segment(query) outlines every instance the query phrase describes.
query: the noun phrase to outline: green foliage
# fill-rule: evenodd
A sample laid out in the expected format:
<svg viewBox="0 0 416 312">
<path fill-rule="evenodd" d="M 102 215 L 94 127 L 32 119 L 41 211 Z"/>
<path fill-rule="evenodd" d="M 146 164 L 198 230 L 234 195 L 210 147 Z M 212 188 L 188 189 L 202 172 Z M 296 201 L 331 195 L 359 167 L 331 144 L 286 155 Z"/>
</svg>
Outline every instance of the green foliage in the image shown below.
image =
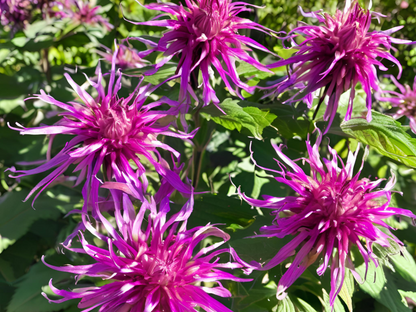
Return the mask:
<svg viewBox="0 0 416 312">
<path fill-rule="evenodd" d="M 25 177 L 18 180 L 9 177 L 6 169 L 14 166 L 21 169 L 20 163 L 46 159 L 48 140 L 40 136 L 21 136 L 6 125 L 18 123 L 28 127 L 55 123 L 58 111 L 50 105 L 26 98 L 43 90 L 62 101 L 72 101 L 77 98 L 62 75 L 68 71 L 79 84 L 86 82 L 83 72 L 94 79 L 96 65 L 100 59 L 104 74 L 111 66 L 96 52 L 113 47 L 114 42 L 141 35 L 155 42 L 165 28 L 134 25 L 127 20 L 148 21 L 158 13 L 146 9 L 134 0 L 98 0 L 96 4 L 105 7 L 101 13 L 116 27 L 109 32 L 96 25 L 79 25 L 70 20 L 57 20 L 43 17 L 39 9 L 33 13 L 33 19 L 25 29 L 12 33 L 7 25 L 0 29 L 0 312 L 77 312 L 77 301 L 51 305 L 40 295 L 42 291 L 54 298 L 48 284 L 50 277 L 59 289 L 74 288 L 74 276 L 47 268 L 39 259 L 46 254 L 46 262 L 58 266 L 70 263 L 74 265 L 86 264 L 88 257 L 67 252 L 58 256 L 55 251 L 61 249 L 60 243 L 72 232 L 81 218 L 76 214 L 64 217 L 66 213 L 82 205 L 81 189 L 67 182 L 49 187 L 35 202 L 35 210 L 31 206 L 32 198 L 23 203 L 27 194 L 44 176 Z M 218 76 L 212 83 L 220 100 L 219 109 L 213 105 L 192 107 L 184 117 L 192 128 L 201 128 L 192 143 L 164 136 L 163 141 L 179 151 L 185 164 L 184 175 L 193 181 L 196 191 L 194 211 L 188 223 L 189 227 L 215 223 L 230 235 L 229 246 L 233 247 L 244 261 L 268 262 L 291 238 L 249 238 L 259 233 L 260 226 L 272 224 L 274 218 L 268 209 L 254 209 L 236 196 L 233 183 L 249 196 L 260 199 L 263 194 L 281 197 L 294 195 L 293 191 L 268 177 L 268 172 L 254 166 L 250 157 L 250 145 L 255 160 L 262 166 L 280 170 L 273 158 L 277 156 L 270 142 L 287 145 L 285 152 L 292 160 L 306 155 L 305 138 L 315 139 L 314 122 L 321 126 L 326 105 L 322 104 L 314 119 L 318 99 L 310 111 L 304 103 L 283 104 L 290 96 L 286 94 L 265 98 L 265 91 L 243 92 L 244 101 L 230 93 Z M 362 177 L 388 178 L 391 170 L 398 177 L 395 190 L 404 192 L 403 197 L 396 196 L 392 205 L 415 211 L 416 169 L 416 135 L 409 132 L 407 119 L 394 120 L 391 116 L 394 112 L 388 104 L 373 103 L 372 120 L 369 124 L 365 118 L 366 110 L 365 93 L 357 87 L 352 120 L 344 121 L 348 103 L 349 91 L 342 95 L 335 121 L 327 136 L 342 158 L 359 142 L 369 146 L 369 155 L 365 162 Z M 370 266 L 366 280 L 362 285 L 356 284 L 351 273 L 347 270 L 344 284 L 335 303 L 334 311 L 383 312 L 410 311 L 416 299 L 416 231 L 408 219 L 392 218 L 386 222 L 399 230 L 394 233 L 406 246 L 386 249 L 374 247 L 374 252 L 381 259 L 378 267 Z M 329 269 L 321 278 L 315 273 L 319 263 L 313 263 L 288 290 L 288 295 L 282 302 L 276 299 L 277 283 L 293 261 L 293 257 L 269 271 L 254 271 L 250 277 L 254 281 L 245 283 L 224 283 L 234 296 L 222 302 L 234 312 L 306 312 L 329 311 Z M 316 20 L 301 16 L 298 5 L 306 12 L 322 9 L 331 13 L 344 5 L 339 1 L 310 1 L 257 0 L 250 2 L 265 7 L 239 14 L 274 30 L 290 32 L 300 21 L 317 24 Z M 396 33 L 395 37 L 413 39 L 416 28 L 415 1 L 374 0 L 372 10 L 388 15 L 373 29 L 384 30 L 401 25 L 405 27 Z M 265 73 L 250 65 L 236 60 L 236 70 L 248 84 L 266 86 L 287 73 L 287 68 L 275 68 L 274 73 Z M 256 31 L 241 30 L 241 34 L 249 36 L 285 60 L 297 51 L 275 37 Z M 402 83 L 413 84 L 416 59 L 416 45 L 394 45 L 399 50 L 395 54 L 404 68 Z M 151 67 L 125 69 L 120 94 L 126 96 L 135 90 L 138 81 Z M 154 75 L 145 75 L 144 83 L 159 84 L 178 71 L 177 59 L 173 58 Z M 158 88 L 152 95 L 152 101 L 164 96 L 178 100 L 180 78 Z M 382 79 L 382 74 L 398 74 L 398 68 L 389 66 L 387 73 L 378 73 L 385 90 L 397 89 L 388 79 Z M 353 251 L 353 261 L 359 274 L 364 277 L 365 267 L 359 254 Z M 52 157 L 63 147 L 68 138 L 56 136 L 52 148 Z M 150 193 L 158 188 L 159 176 L 149 169 Z M 259 51 L 252 53 L 265 65 L 277 59 Z M 183 199 L 178 195 L 173 198 L 172 213 L 180 209 Z M 146 50 L 146 44 L 129 39 L 130 44 L 138 50 Z M 157 63 L 162 55 L 149 56 L 149 62 Z M 196 77 L 192 84 L 199 84 L 202 77 Z M 322 156 L 327 153 L 326 147 L 322 145 Z M 201 90 L 196 88 L 196 96 L 201 97 Z M 64 175 L 72 175 L 73 166 Z M 169 162 L 171 157 L 161 154 Z"/>
<path fill-rule="evenodd" d="M 399 122 L 395 121 L 393 118 L 374 111 L 372 113 L 373 118 L 371 122 L 367 122 L 366 119 L 360 118 L 354 118 L 348 121 L 343 121 L 341 124 L 341 129 L 347 134 L 353 137 L 359 141 L 374 148 L 382 155 L 389 157 L 410 167 L 416 168 L 416 140 L 406 133 L 404 129 Z"/>
</svg>

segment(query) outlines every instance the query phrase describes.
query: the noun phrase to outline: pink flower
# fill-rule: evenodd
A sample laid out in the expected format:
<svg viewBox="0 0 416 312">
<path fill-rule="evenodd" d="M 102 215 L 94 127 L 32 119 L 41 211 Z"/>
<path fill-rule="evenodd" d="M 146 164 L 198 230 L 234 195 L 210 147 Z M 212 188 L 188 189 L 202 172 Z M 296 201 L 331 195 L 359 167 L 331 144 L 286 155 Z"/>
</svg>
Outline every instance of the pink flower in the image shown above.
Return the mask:
<svg viewBox="0 0 416 312">
<path fill-rule="evenodd" d="M 399 89 L 400 93 L 395 91 L 382 91 L 382 93 L 386 93 L 391 94 L 396 97 L 382 97 L 380 93 L 376 93 L 376 98 L 380 101 L 390 102 L 393 107 L 397 107 L 398 109 L 393 117 L 397 119 L 405 115 L 410 121 L 410 127 L 413 132 L 416 133 L 416 76 L 413 85 L 413 90 L 409 85 L 405 84 L 404 86 L 399 83 L 393 76 L 390 76 L 393 82 L 396 86 Z"/>
<path fill-rule="evenodd" d="M 389 230 L 393 229 L 383 220 L 394 215 L 402 215 L 412 218 L 416 217 L 410 210 L 389 207 L 391 198 L 391 190 L 395 183 L 394 175 L 382 189 L 377 189 L 384 179 L 373 181 L 359 177 L 364 161 L 357 174 L 353 174 L 354 166 L 358 155 L 359 147 L 354 154 L 350 152 L 346 164 L 342 162 L 336 151 L 328 147 L 332 158 L 321 161 L 318 149 L 321 138 L 320 136 L 315 145 L 311 146 L 309 141 L 306 142 L 310 159 L 302 159 L 310 165 L 311 174 L 307 175 L 296 163 L 283 154 L 281 146 L 272 145 L 279 156 L 291 170 L 287 169 L 283 163 L 277 161 L 281 171 L 264 168 L 277 174 L 276 180 L 289 186 L 298 195 L 281 198 L 266 195 L 260 200 L 249 198 L 238 190 L 243 199 L 253 206 L 272 209 L 272 214 L 276 216 L 272 225 L 261 227 L 262 236 L 282 238 L 289 235 L 295 237 L 286 245 L 269 261 L 260 269 L 269 270 L 291 256 L 296 255 L 289 268 L 280 279 L 277 289 L 277 299 L 283 299 L 286 295 L 285 290 L 295 282 L 310 265 L 320 260 L 322 263 L 317 270 L 318 275 L 322 275 L 330 266 L 331 274 L 330 304 L 332 306 L 343 285 L 346 269 L 350 270 L 358 281 L 362 280 L 359 274 L 355 271 L 350 252 L 352 246 L 356 245 L 362 256 L 367 269 L 370 259 L 378 267 L 378 260 L 372 250 L 374 243 L 384 247 L 390 247 L 390 240 L 403 245 Z"/>
<path fill-rule="evenodd" d="M 81 248 L 67 249 L 90 255 L 93 264 L 84 265 L 57 267 L 44 263 L 55 270 L 77 274 L 77 281 L 85 276 L 102 279 L 109 282 L 101 286 L 79 287 L 72 291 L 60 290 L 54 287 L 51 280 L 49 285 L 55 294 L 64 297 L 58 300 L 51 300 L 43 293 L 50 302 L 58 303 L 73 299 L 81 299 L 78 307 L 87 311 L 100 307 L 99 311 L 122 311 L 126 312 L 157 311 L 195 311 L 196 306 L 208 312 L 232 312 L 209 294 L 229 298 L 232 294 L 221 284 L 220 280 L 249 281 L 248 279 L 238 278 L 222 269 L 244 268 L 246 264 L 240 260 L 232 248 L 217 249 L 229 239 L 229 235 L 210 224 L 186 230 L 187 219 L 193 210 L 193 199 L 192 195 L 180 212 L 167 219 L 169 209 L 169 196 L 165 196 L 158 208 L 153 199 L 143 201 L 140 211 L 136 215 L 132 204 L 124 193 L 123 207 L 117 207 L 115 215 L 117 230 L 98 211 L 98 220 L 109 234 L 106 236 L 96 231 L 92 225 L 87 223 L 89 229 L 106 247 L 98 247 L 88 242 L 80 231 Z M 217 242 L 201 249 L 197 249 L 204 238 L 213 238 Z M 228 254 L 231 259 L 227 262 L 222 262 L 218 256 L 222 254 Z M 151 211 L 145 223 L 144 218 L 147 209 Z M 208 287 L 205 283 L 215 283 L 216 287 Z"/>
<path fill-rule="evenodd" d="M 154 3 L 144 6 L 149 9 L 161 11 L 167 13 L 158 16 L 153 20 L 145 22 L 139 22 L 133 24 L 165 27 L 169 29 L 162 37 L 157 44 L 141 38 L 136 38 L 154 47 L 149 50 L 141 53 L 140 56 L 145 56 L 153 52 L 164 52 L 164 58 L 147 74 L 152 74 L 176 55 L 180 58 L 177 73 L 168 80 L 181 77 L 180 102 L 188 96 L 187 91 L 193 92 L 189 84 L 198 86 L 198 73 L 202 73 L 203 104 L 208 105 L 211 101 L 216 105 L 220 102 L 209 80 L 214 74 L 213 68 L 217 71 L 230 92 L 240 95 L 238 87 L 252 93 L 256 87 L 249 86 L 240 79 L 236 69 L 236 59 L 251 64 L 260 70 L 270 72 L 267 68 L 248 53 L 251 47 L 270 53 L 266 48 L 248 37 L 239 35 L 238 31 L 242 29 L 252 29 L 268 33 L 272 31 L 254 22 L 237 16 L 241 12 L 249 10 L 246 3 L 240 2 L 233 3 L 229 0 L 199 0 L 195 1 L 185 0 L 186 7 L 172 3 Z M 168 15 L 173 15 L 176 19 L 159 19 Z"/>
<path fill-rule="evenodd" d="M 138 51 L 133 48 L 127 46 L 122 44 L 117 44 L 118 50 L 116 60 L 116 67 L 122 70 L 130 68 L 141 68 L 145 66 L 147 62 L 139 57 Z M 97 51 L 99 55 L 103 56 L 106 61 L 111 64 L 114 52 L 110 49 L 104 46 L 103 47 L 107 52 Z"/>
<path fill-rule="evenodd" d="M 62 103 L 43 92 L 33 97 L 56 106 L 64 110 L 61 114 L 62 118 L 55 124 L 50 126 L 46 125 L 35 128 L 25 128 L 21 125 L 17 128 L 13 128 L 22 134 L 36 135 L 41 134 L 50 135 L 49 149 L 51 149 L 53 138 L 58 134 L 68 134 L 74 136 L 59 153 L 37 168 L 28 170 L 17 170 L 10 168 L 12 172 L 18 173 L 15 178 L 44 172 L 56 168 L 48 175 L 29 193 L 28 198 L 38 190 L 42 191 L 68 169 L 69 165 L 76 164 L 75 171 L 81 171 L 75 184 L 76 186 L 86 179 L 82 193 L 85 201 L 84 210 L 90 202 L 94 206 L 98 199 L 98 189 L 102 182 L 97 176 L 102 169 L 105 174 L 103 178 L 107 181 L 121 182 L 134 189 L 143 193 L 147 190 L 148 183 L 145 173 L 146 169 L 141 160 L 145 158 L 158 173 L 182 192 L 189 192 L 189 188 L 184 185 L 176 172 L 170 170 L 169 166 L 159 153 L 157 148 L 165 149 L 177 158 L 181 155 L 169 146 L 163 143 L 157 139 L 158 135 L 164 135 L 176 137 L 183 139 L 191 139 L 196 131 L 189 134 L 172 132 L 169 128 L 177 113 L 179 103 L 163 98 L 158 101 L 144 105 L 148 95 L 152 90 L 149 85 L 143 86 L 138 85 L 135 91 L 126 98 L 119 98 L 117 94 L 121 87 L 121 73 L 116 80 L 115 62 L 117 50 L 114 55 L 107 93 L 102 85 L 102 75 L 99 65 L 97 69 L 97 83 L 87 78 L 89 82 L 96 90 L 98 96 L 94 98 L 73 81 L 69 75 L 65 74 L 66 79 L 77 94 L 81 102 Z M 167 111 L 155 110 L 158 106 L 165 103 L 172 105 L 171 109 Z M 138 168 L 133 170 L 132 164 Z"/>
<path fill-rule="evenodd" d="M 82 24 L 94 25 L 99 24 L 103 25 L 108 31 L 115 27 L 109 23 L 107 19 L 99 15 L 98 12 L 102 6 L 95 5 L 95 1 L 75 0 L 61 0 L 54 3 L 57 4 L 61 3 L 63 7 L 61 11 L 56 14 L 62 18 L 68 18 L 77 23 Z"/>
<path fill-rule="evenodd" d="M 389 35 L 404 27 L 400 26 L 384 31 L 375 31 L 369 32 L 372 18 L 379 18 L 380 14 L 361 8 L 357 1 L 347 1 L 344 11 L 337 11 L 333 17 L 328 14 L 318 14 L 321 12 L 301 13 L 306 17 L 316 18 L 322 25 L 318 26 L 304 25 L 295 28 L 292 33 L 302 36 L 306 39 L 295 48 L 299 50 L 288 59 L 279 61 L 269 66 L 271 68 L 292 65 L 292 71 L 285 81 L 277 84 L 277 92 L 280 93 L 291 88 L 301 89 L 290 101 L 296 102 L 311 97 L 312 93 L 319 89 L 324 88 L 320 100 L 319 105 L 328 97 L 326 111 L 324 115 L 324 120 L 329 120 L 329 128 L 336 114 L 341 94 L 348 90 L 351 90 L 348 109 L 345 119 L 349 121 L 351 117 L 356 84 L 360 82 L 367 95 L 367 120 L 371 122 L 371 110 L 372 104 L 371 89 L 380 91 L 376 70 L 376 66 L 383 71 L 388 69 L 381 62 L 382 58 L 388 60 L 398 65 L 401 74 L 402 67 L 397 59 L 389 53 L 392 43 L 410 43 L 410 41 L 393 38 Z"/>
</svg>

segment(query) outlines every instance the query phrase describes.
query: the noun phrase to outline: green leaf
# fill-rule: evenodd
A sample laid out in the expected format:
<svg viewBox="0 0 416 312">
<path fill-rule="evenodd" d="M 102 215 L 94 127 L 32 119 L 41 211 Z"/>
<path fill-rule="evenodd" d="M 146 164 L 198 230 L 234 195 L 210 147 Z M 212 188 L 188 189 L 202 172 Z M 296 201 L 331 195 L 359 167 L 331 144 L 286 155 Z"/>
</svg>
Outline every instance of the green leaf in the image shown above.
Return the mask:
<svg viewBox="0 0 416 312">
<path fill-rule="evenodd" d="M 41 261 L 32 266 L 28 273 L 20 279 L 15 285 L 17 288 L 7 308 L 7 312 L 41 312 L 58 311 L 69 306 L 75 302 L 73 300 L 58 304 L 50 304 L 41 294 L 42 290 L 49 295 L 52 292 L 47 284 L 52 277 L 54 285 L 60 288 L 66 288 L 59 284 L 65 281 L 72 280 L 70 273 L 55 271 L 46 266 Z M 46 258 L 46 262 L 56 265 L 58 263 L 59 265 L 67 263 L 66 257 L 59 255 L 55 255 L 49 258 Z"/>
<path fill-rule="evenodd" d="M 23 106 L 24 105 L 23 96 L 17 98 L 8 100 L 0 100 L 0 113 L 5 114 L 9 113 L 15 108 L 19 106 Z"/>
<path fill-rule="evenodd" d="M 322 288 L 323 294 L 323 299 L 324 300 L 320 299 L 322 304 L 323 304 L 325 311 L 326 312 L 333 312 L 331 311 L 340 312 L 345 312 L 344 306 L 342 304 L 338 296 L 337 296 L 335 300 L 333 310 L 330 305 L 330 300 L 329 295 L 324 288 L 323 290 Z"/>
<path fill-rule="evenodd" d="M 373 119 L 369 124 L 365 118 L 354 118 L 348 121 L 343 121 L 341 124 L 341 129 L 347 134 L 353 137 L 359 141 L 374 148 L 382 155 L 386 156 L 411 167 L 416 168 L 416 140 L 406 133 L 404 129 L 399 122 L 395 121 L 392 117 L 373 111 L 372 114 Z"/>
<path fill-rule="evenodd" d="M 276 116 L 267 109 L 260 109 L 256 107 L 248 106 L 250 107 L 241 107 L 238 100 L 227 99 L 221 103 L 220 107 L 226 113 L 224 114 L 215 108 L 209 107 L 200 111 L 206 114 L 207 118 L 211 119 L 218 124 L 229 130 L 234 130 L 236 129 L 240 132 L 244 128 L 248 129 L 256 138 L 261 139 L 264 128 L 271 125 Z"/>
<path fill-rule="evenodd" d="M 277 312 L 295 312 L 295 307 L 289 297 L 287 295 L 287 297 L 280 301 L 279 302 L 277 306 Z"/>
<path fill-rule="evenodd" d="M 354 279 L 350 270 L 346 270 L 344 282 L 340 292 L 339 295 L 343 300 L 347 306 L 350 312 L 354 311 L 353 310 L 352 299 L 354 291 Z"/>
<path fill-rule="evenodd" d="M 22 202 L 27 194 L 27 190 L 24 191 L 7 193 L 0 198 L 0 253 L 9 246 L 26 233 L 33 222 L 38 219 L 52 219 L 56 220 L 62 213 L 55 207 L 61 202 L 49 197 L 45 194 L 40 195 L 36 202 L 36 210 L 31 207 L 31 202 Z"/>
<path fill-rule="evenodd" d="M 205 195 L 200 195 L 195 198 L 194 209 L 191 217 L 190 218 L 190 226 L 199 226 L 202 224 L 206 224 L 209 222 L 214 223 L 221 223 L 231 227 L 234 224 L 245 227 L 253 223 L 254 219 L 255 211 L 252 210 L 248 204 L 236 198 L 230 197 L 223 195 L 203 194 Z"/>
<path fill-rule="evenodd" d="M 297 311 L 302 312 L 318 312 L 314 308 L 305 301 L 300 298 L 296 297 L 291 297 L 292 301 L 297 309 Z"/>
<path fill-rule="evenodd" d="M 386 277 L 385 273 L 381 264 L 376 268 L 371 261 L 368 271 L 366 281 L 360 285 L 360 289 L 367 293 L 376 300 L 391 310 L 391 312 L 409 312 L 409 309 L 406 305 L 395 284 L 392 279 Z M 365 264 L 363 263 L 355 269 L 362 277 L 365 276 Z"/>
</svg>

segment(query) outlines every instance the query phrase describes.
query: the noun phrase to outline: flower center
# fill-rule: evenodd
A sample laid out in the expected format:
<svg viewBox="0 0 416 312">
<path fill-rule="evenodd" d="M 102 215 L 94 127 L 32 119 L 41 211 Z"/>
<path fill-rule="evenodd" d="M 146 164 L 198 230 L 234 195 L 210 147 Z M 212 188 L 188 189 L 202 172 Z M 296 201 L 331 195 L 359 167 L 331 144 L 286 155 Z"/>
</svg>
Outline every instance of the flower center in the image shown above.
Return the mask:
<svg viewBox="0 0 416 312">
<path fill-rule="evenodd" d="M 99 120 L 100 133 L 103 137 L 108 139 L 115 140 L 123 142 L 127 141 L 128 135 L 132 129 L 132 121 L 127 115 L 125 110 L 121 108 L 115 109 L 109 109 L 107 112 L 107 116 Z"/>
<path fill-rule="evenodd" d="M 199 8 L 195 10 L 194 24 L 193 27 L 195 31 L 198 36 L 205 35 L 209 40 L 216 36 L 221 31 L 222 27 L 222 20 L 220 14 L 218 10 L 213 10 L 209 12 Z"/>
</svg>

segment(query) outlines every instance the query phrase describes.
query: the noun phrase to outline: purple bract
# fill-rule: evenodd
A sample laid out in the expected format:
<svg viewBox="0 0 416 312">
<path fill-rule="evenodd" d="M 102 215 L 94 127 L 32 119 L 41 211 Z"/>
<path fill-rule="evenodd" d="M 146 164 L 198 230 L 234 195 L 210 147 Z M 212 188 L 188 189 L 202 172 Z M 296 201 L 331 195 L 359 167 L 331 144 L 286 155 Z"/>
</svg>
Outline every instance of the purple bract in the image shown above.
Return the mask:
<svg viewBox="0 0 416 312">
<path fill-rule="evenodd" d="M 251 92 L 256 88 L 241 81 L 236 70 L 236 59 L 251 64 L 260 70 L 269 72 L 269 70 L 257 60 L 248 54 L 251 47 L 270 53 L 266 48 L 250 38 L 237 34 L 240 29 L 251 29 L 271 33 L 268 29 L 252 21 L 236 16 L 241 12 L 250 10 L 247 3 L 239 2 L 233 3 L 229 0 L 199 0 L 195 2 L 186 0 L 186 7 L 172 3 L 156 3 L 145 5 L 146 8 L 166 12 L 150 21 L 134 23 L 138 25 L 159 26 L 168 28 L 157 44 L 140 38 L 136 38 L 154 47 L 140 54 L 144 57 L 152 52 L 164 52 L 164 58 L 147 74 L 152 74 L 177 54 L 179 58 L 179 63 L 177 73 L 168 79 L 180 78 L 181 82 L 180 91 L 180 102 L 187 98 L 188 91 L 193 93 L 189 83 L 195 87 L 199 84 L 198 79 L 199 71 L 202 75 L 203 99 L 203 104 L 208 105 L 211 101 L 216 105 L 220 102 L 209 80 L 214 74 L 212 67 L 216 69 L 230 92 L 240 95 L 238 88 Z M 177 19 L 159 19 L 168 15 L 173 15 Z"/>
<path fill-rule="evenodd" d="M 395 183 L 394 177 L 390 179 L 383 189 L 377 189 L 383 180 L 371 181 L 366 178 L 359 179 L 363 163 L 357 174 L 352 174 L 358 154 L 359 148 L 354 153 L 350 152 L 345 165 L 335 151 L 328 146 L 331 158 L 321 160 L 318 149 L 321 139 L 320 135 L 314 147 L 306 141 L 309 159 L 302 159 L 310 165 L 311 174 L 307 175 L 296 163 L 283 154 L 281 146 L 272 145 L 279 156 L 291 170 L 287 169 L 283 163 L 277 161 L 281 171 L 262 168 L 277 174 L 276 180 L 289 186 L 298 195 L 281 198 L 265 195 L 263 200 L 249 198 L 239 190 L 239 194 L 252 206 L 273 209 L 272 215 L 276 215 L 273 225 L 261 227 L 262 237 L 282 237 L 295 235 L 293 239 L 286 245 L 268 262 L 260 269 L 269 270 L 295 254 L 293 261 L 278 283 L 277 298 L 282 300 L 286 295 L 285 291 L 311 265 L 321 258 L 322 263 L 317 270 L 318 275 L 322 275 L 330 265 L 331 271 L 331 280 L 330 303 L 332 307 L 343 284 L 347 267 L 357 279 L 361 280 L 352 263 L 350 251 L 352 246 L 356 245 L 364 260 L 367 269 L 371 259 L 377 267 L 377 258 L 372 251 L 373 243 L 388 248 L 391 240 L 403 245 L 390 231 L 391 227 L 383 220 L 394 215 L 401 215 L 416 219 L 414 214 L 408 210 L 389 207 L 391 196 L 391 190 Z M 366 242 L 364 247 L 362 241 Z"/>
<path fill-rule="evenodd" d="M 302 13 L 305 17 L 316 18 L 323 26 L 303 25 L 296 28 L 290 33 L 305 37 L 305 40 L 295 47 L 298 51 L 288 59 L 279 61 L 269 66 L 271 68 L 292 65 L 291 73 L 286 80 L 277 84 L 277 94 L 292 88 L 301 89 L 290 101 L 294 102 L 310 98 L 313 92 L 323 88 L 319 104 L 328 96 L 327 107 L 323 120 L 329 120 L 328 130 L 332 123 L 337 110 L 341 94 L 348 90 L 351 90 L 348 109 L 345 117 L 348 121 L 351 117 L 356 84 L 360 82 L 367 95 L 367 120 L 371 121 L 371 113 L 372 101 L 371 88 L 380 92 L 376 70 L 376 66 L 383 71 L 388 69 L 381 62 L 382 58 L 388 60 L 398 65 L 401 74 L 402 67 L 397 59 L 390 54 L 391 43 L 410 43 L 410 41 L 393 38 L 389 35 L 404 27 L 400 26 L 384 31 L 369 31 L 372 18 L 377 18 L 381 15 L 361 8 L 357 1 L 347 1 L 344 11 L 337 11 L 334 16 L 318 12 Z"/>
<path fill-rule="evenodd" d="M 98 212 L 99 222 L 108 231 L 108 236 L 100 234 L 90 223 L 87 228 L 108 247 L 106 248 L 98 247 L 87 242 L 80 231 L 81 249 L 68 249 L 89 255 L 94 260 L 92 264 L 85 265 L 57 267 L 44 263 L 53 269 L 77 274 L 79 280 L 83 276 L 95 277 L 108 281 L 104 286 L 79 287 L 72 291 L 60 290 L 54 287 L 51 280 L 49 285 L 54 293 L 65 298 L 48 301 L 58 303 L 72 299 L 81 299 L 78 307 L 87 311 L 100 307 L 99 311 L 112 311 L 137 312 L 148 311 L 160 312 L 164 311 L 183 312 L 194 311 L 197 306 L 208 312 L 232 312 L 208 294 L 229 298 L 232 294 L 220 283 L 221 279 L 242 282 L 250 280 L 237 277 L 221 269 L 245 268 L 246 264 L 240 260 L 232 248 L 217 249 L 229 239 L 229 235 L 211 225 L 202 226 L 186 230 L 187 219 L 194 208 L 192 195 L 180 212 L 167 219 L 169 208 L 169 196 L 165 196 L 158 208 L 153 199 L 145 200 L 136 216 L 132 202 L 123 193 L 123 208 L 117 207 L 115 215 L 118 231 Z M 217 242 L 198 250 L 199 244 L 206 238 L 210 238 Z M 228 253 L 229 262 L 221 262 L 219 256 Z M 215 283 L 216 287 L 208 287 L 205 283 Z M 147 211 L 151 211 L 148 217 L 144 218 Z"/>
<path fill-rule="evenodd" d="M 383 93 L 387 93 L 392 95 L 396 97 L 384 97 L 379 94 L 376 94 L 376 98 L 380 101 L 385 101 L 391 103 L 393 107 L 397 107 L 398 109 L 395 113 L 393 117 L 397 119 L 405 115 L 410 121 L 410 127 L 413 132 L 416 133 L 416 76 L 413 84 L 413 90 L 408 84 L 402 85 L 392 76 L 390 76 L 391 79 L 396 86 L 400 92 L 392 91 L 382 91 Z"/>
<path fill-rule="evenodd" d="M 117 50 L 114 55 L 107 93 L 102 85 L 102 75 L 100 66 L 97 67 L 97 83 L 87 78 L 89 82 L 96 90 L 98 96 L 94 98 L 72 80 L 69 75 L 65 74 L 66 79 L 77 94 L 81 102 L 70 102 L 66 104 L 54 99 L 43 91 L 34 98 L 54 105 L 64 110 L 61 114 L 62 119 L 53 125 L 34 128 L 13 128 L 23 134 L 37 135 L 41 134 L 50 135 L 49 149 L 51 149 L 53 137 L 58 134 L 75 135 L 57 155 L 37 168 L 29 170 L 23 170 L 9 169 L 13 172 L 20 174 L 14 177 L 20 177 L 44 172 L 57 167 L 46 177 L 29 193 L 28 197 L 39 189 L 43 190 L 62 174 L 63 174 L 72 163 L 77 165 L 74 171 L 81 171 L 75 184 L 79 184 L 86 178 L 83 190 L 83 194 L 86 206 L 90 203 L 95 204 L 98 200 L 98 190 L 101 182 L 96 175 L 103 169 L 105 181 L 115 181 L 125 183 L 142 194 L 146 191 L 148 183 L 145 173 L 146 169 L 142 163 L 144 159 L 180 191 L 189 193 L 189 188 L 184 185 L 175 170 L 171 171 L 166 161 L 162 158 L 157 149 L 160 148 L 170 152 L 177 158 L 181 155 L 169 146 L 156 139 L 158 135 L 164 135 L 176 137 L 183 139 L 191 139 L 196 131 L 189 134 L 173 132 L 169 128 L 177 113 L 178 103 L 166 98 L 149 104 L 144 104 L 151 90 L 149 85 L 143 86 L 138 85 L 135 91 L 126 98 L 119 98 L 117 94 L 121 87 L 121 73 L 116 81 L 115 61 Z M 173 106 L 167 111 L 153 110 L 165 102 Z M 137 167 L 136 171 L 132 165 Z"/>
</svg>

